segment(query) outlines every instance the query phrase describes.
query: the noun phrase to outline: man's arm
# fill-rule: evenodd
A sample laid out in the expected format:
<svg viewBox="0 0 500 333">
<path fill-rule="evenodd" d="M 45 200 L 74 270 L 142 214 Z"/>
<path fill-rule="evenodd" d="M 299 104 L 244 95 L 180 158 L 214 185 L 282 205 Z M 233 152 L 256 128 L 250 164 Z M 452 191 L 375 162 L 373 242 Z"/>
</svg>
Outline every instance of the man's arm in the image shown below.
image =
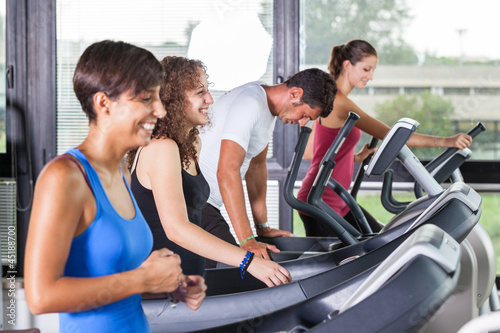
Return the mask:
<svg viewBox="0 0 500 333">
<path fill-rule="evenodd" d="M 253 158 L 250 163 L 245 177 L 250 204 L 255 224 L 261 224 L 267 222 L 267 207 L 266 203 L 267 181 L 268 174 L 267 167 L 267 163 L 266 159 L 268 147 L 267 147 L 258 155 Z M 257 229 L 260 236 L 259 230 L 264 230 L 262 229 Z"/>
<path fill-rule="evenodd" d="M 245 176 L 250 205 L 251 205 L 253 219 L 256 225 L 261 225 L 267 222 L 267 211 L 266 198 L 268 173 L 267 168 L 267 146 L 265 150 L 251 160 L 248 170 Z M 259 236 L 266 237 L 292 236 L 291 232 L 277 229 L 273 229 L 267 226 L 262 228 L 257 228 L 257 233 Z"/>
<path fill-rule="evenodd" d="M 258 243 L 255 239 L 248 239 L 253 233 L 248 217 L 245 206 L 245 201 L 242 180 L 240 170 L 243 163 L 246 152 L 238 143 L 230 140 L 222 140 L 221 145 L 217 176 L 221 195 L 225 206 L 239 242 L 246 241 L 240 246 L 248 251 L 254 252 L 257 256 L 269 259 L 267 249 L 273 251 L 277 251 L 276 247 L 262 243 Z"/>
</svg>

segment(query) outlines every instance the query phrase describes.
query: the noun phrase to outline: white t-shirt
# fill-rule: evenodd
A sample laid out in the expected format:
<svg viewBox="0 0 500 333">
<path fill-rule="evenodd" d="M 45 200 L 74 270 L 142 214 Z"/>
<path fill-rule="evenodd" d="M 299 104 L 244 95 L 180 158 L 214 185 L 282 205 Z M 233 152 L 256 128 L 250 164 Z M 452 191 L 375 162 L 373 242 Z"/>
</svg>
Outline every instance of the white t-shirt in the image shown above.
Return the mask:
<svg viewBox="0 0 500 333">
<path fill-rule="evenodd" d="M 243 180 L 248 169 L 251 159 L 256 156 L 264 150 L 272 137 L 276 120 L 276 117 L 271 114 L 267 102 L 267 96 L 262 86 L 265 82 L 255 81 L 243 85 L 233 89 L 219 98 L 212 108 L 212 126 L 204 129 L 200 135 L 202 142 L 202 148 L 200 154 L 200 167 L 203 174 L 210 186 L 210 196 L 207 202 L 220 209 L 223 204 L 217 179 L 217 168 L 219 160 L 221 140 L 230 140 L 236 142 L 245 150 L 246 154 L 241 169 L 241 176 Z"/>
</svg>

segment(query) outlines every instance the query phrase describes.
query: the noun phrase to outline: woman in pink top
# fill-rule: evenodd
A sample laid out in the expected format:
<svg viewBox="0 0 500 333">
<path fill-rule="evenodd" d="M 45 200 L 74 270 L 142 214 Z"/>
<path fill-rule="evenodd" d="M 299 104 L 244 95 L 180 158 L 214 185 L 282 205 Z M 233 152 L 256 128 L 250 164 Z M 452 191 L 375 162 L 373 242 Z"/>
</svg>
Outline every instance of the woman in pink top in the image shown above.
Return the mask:
<svg viewBox="0 0 500 333">
<path fill-rule="evenodd" d="M 313 131 L 310 136 L 314 140 L 309 140 L 304 156 L 305 159 L 312 159 L 312 162 L 297 196 L 299 200 L 305 201 L 314 181 L 323 156 L 335 138 L 348 116 L 349 112 L 353 112 L 361 116 L 335 157 L 336 164 L 331 176 L 348 190 L 352 179 L 354 164 L 362 161 L 376 149 L 368 149 L 366 144 L 359 153 L 355 154 L 355 147 L 361 136 L 361 131 L 382 140 L 391 128 L 384 123 L 370 116 L 356 105 L 348 96 L 354 87 L 362 90 L 372 78 L 378 61 L 377 51 L 368 42 L 361 40 L 352 40 L 345 44 L 333 47 L 328 67 L 330 74 L 335 80 L 338 88 L 338 92 L 334 102 L 333 110 L 327 118 L 318 118 L 313 125 Z M 424 135 L 415 133 L 408 142 L 408 146 L 421 147 L 455 147 L 461 149 L 468 147 L 473 140 L 469 135 L 461 133 L 450 137 L 440 137 Z M 350 223 L 357 227 L 355 222 L 345 203 L 331 189 L 326 188 L 322 199 Z M 324 230 L 321 224 L 309 215 L 299 213 L 304 224 L 307 236 L 329 236 L 328 230 Z M 374 232 L 380 230 L 380 224 L 364 210 L 363 210 Z"/>
</svg>

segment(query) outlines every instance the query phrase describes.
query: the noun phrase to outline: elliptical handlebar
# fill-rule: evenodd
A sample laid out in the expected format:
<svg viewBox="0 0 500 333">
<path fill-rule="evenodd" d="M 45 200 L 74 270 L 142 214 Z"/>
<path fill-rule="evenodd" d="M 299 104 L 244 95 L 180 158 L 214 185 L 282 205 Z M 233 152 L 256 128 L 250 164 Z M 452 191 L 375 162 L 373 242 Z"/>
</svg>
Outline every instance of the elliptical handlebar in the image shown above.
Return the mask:
<svg viewBox="0 0 500 333">
<path fill-rule="evenodd" d="M 355 122 L 360 118 L 356 113 L 350 112 L 348 117 L 345 122 L 343 126 L 341 127 L 337 136 L 328 150 L 323 159 L 321 165 L 326 161 L 331 161 L 332 163 L 338 151 L 347 137 L 354 126 Z"/>
<path fill-rule="evenodd" d="M 456 148 L 447 148 L 447 149 L 431 161 L 425 167 L 430 173 L 444 163 L 448 163 L 448 160 L 460 149 Z M 450 177 L 454 170 L 460 167 L 463 162 L 463 160 L 460 162 L 451 163 L 455 165 L 444 166 L 441 170 L 446 167 L 448 170 L 445 172 L 444 170 L 440 172 L 440 178 L 442 179 L 437 179 L 439 183 Z M 486 130 L 485 126 L 479 121 L 476 126 L 470 130 L 467 134 L 474 138 L 479 134 Z M 423 191 L 421 185 L 416 181 L 414 187 L 414 192 L 417 198 L 422 197 L 423 195 Z"/>
<path fill-rule="evenodd" d="M 301 162 L 310 134 L 312 130 L 308 127 L 301 127 L 301 131 L 295 149 L 288 173 L 284 183 L 284 198 L 291 207 L 297 210 L 312 216 L 315 218 L 324 222 L 328 229 L 334 233 L 344 245 L 350 245 L 358 243 L 358 240 L 355 238 L 340 225 L 339 222 L 322 210 L 312 205 L 297 199 L 293 193 L 295 181 L 297 177 Z"/>
<path fill-rule="evenodd" d="M 358 193 L 365 174 L 366 168 L 366 167 L 369 163 L 373 155 L 373 153 L 369 155 L 364 159 L 359 167 L 358 171 L 356 175 L 354 183 L 350 193 L 353 198 L 356 199 Z M 376 147 L 379 141 L 380 140 L 373 136 L 368 145 L 369 150 L 370 149 Z"/>
<path fill-rule="evenodd" d="M 336 192 L 339 197 L 345 202 L 349 209 L 353 217 L 359 228 L 364 235 L 368 235 L 373 233 L 373 232 L 364 214 L 359 205 L 349 192 L 349 191 L 334 179 L 330 177 L 328 181 L 328 187 Z"/>
<path fill-rule="evenodd" d="M 340 148 L 353 128 L 355 123 L 360 118 L 357 114 L 350 112 L 348 117 L 322 159 L 318 172 L 307 198 L 308 203 L 325 211 L 337 221 L 348 232 L 355 237 L 359 237 L 360 233 L 354 228 L 341 216 L 325 203 L 322 198 L 326 187 L 332 185 L 332 189 L 338 193 L 339 189 L 335 189 L 335 183 L 330 181 L 332 172 L 335 165 L 334 159 Z M 360 224 L 360 228 L 363 233 L 369 234 L 373 233 L 366 219 L 359 209 L 361 214 L 360 218 L 357 222 Z M 350 196 L 346 189 L 344 195 Z M 354 198 L 352 200 L 345 203 L 355 202 Z"/>
<path fill-rule="evenodd" d="M 446 150 L 439 155 L 426 165 L 426 168 L 430 173 L 449 158 L 456 152 L 460 149 L 456 148 L 447 148 Z M 476 126 L 467 133 L 469 135 L 473 138 L 475 137 L 482 132 L 486 130 L 484 126 L 480 121 Z"/>
<path fill-rule="evenodd" d="M 395 214 L 401 213 L 407 207 L 410 202 L 400 202 L 393 197 L 392 193 L 392 189 L 393 177 L 394 173 L 391 168 L 384 173 L 383 177 L 383 181 L 381 195 L 381 202 L 384 208 L 389 212 Z"/>
</svg>

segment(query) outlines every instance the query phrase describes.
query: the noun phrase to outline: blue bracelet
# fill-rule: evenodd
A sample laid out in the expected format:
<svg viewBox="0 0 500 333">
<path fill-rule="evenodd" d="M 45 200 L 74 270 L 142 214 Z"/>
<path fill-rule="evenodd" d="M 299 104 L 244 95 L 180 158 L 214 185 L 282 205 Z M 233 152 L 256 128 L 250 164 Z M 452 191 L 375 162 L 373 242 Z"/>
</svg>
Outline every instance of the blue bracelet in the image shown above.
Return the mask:
<svg viewBox="0 0 500 333">
<path fill-rule="evenodd" d="M 240 274 L 242 279 L 244 279 L 244 275 L 248 268 L 254 256 L 254 253 L 253 253 L 249 251 L 248 250 L 242 262 L 239 267 L 241 271 Z"/>
</svg>

